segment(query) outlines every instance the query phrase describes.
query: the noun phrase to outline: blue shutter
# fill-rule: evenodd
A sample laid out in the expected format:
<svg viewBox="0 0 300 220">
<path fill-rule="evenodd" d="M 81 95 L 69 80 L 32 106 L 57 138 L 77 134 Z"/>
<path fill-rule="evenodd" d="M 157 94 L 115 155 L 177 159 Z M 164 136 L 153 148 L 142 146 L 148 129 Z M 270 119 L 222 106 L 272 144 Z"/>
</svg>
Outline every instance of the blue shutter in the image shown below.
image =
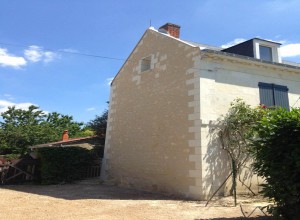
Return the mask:
<svg viewBox="0 0 300 220">
<path fill-rule="evenodd" d="M 274 85 L 274 95 L 275 105 L 278 106 L 285 108 L 288 110 L 289 110 L 289 106 L 288 93 L 288 88 L 285 86 L 278 85 Z"/>
<path fill-rule="evenodd" d="M 260 99 L 260 104 L 264 105 L 268 107 L 273 106 L 275 105 L 273 93 L 273 86 L 274 85 L 270 84 L 260 82 L 258 83 Z"/>
</svg>

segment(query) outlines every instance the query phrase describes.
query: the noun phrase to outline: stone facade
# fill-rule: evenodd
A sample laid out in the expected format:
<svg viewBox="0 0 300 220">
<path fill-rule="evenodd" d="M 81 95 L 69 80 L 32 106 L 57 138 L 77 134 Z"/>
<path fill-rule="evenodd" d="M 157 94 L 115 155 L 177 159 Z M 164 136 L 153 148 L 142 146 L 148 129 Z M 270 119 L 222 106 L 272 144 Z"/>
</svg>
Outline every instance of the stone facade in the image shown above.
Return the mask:
<svg viewBox="0 0 300 220">
<path fill-rule="evenodd" d="M 143 36 L 113 81 L 111 87 L 110 106 L 102 172 L 102 178 L 120 185 L 130 187 L 157 192 L 162 192 L 193 199 L 206 199 L 218 188 L 230 172 L 230 166 L 228 158 L 212 135 L 215 120 L 227 112 L 230 102 L 237 98 L 241 98 L 255 107 L 259 104 L 259 97 L 258 82 L 274 83 L 288 86 L 290 104 L 296 103 L 300 95 L 300 70 L 264 63 L 202 51 L 198 47 L 176 38 L 149 28 Z M 251 185 L 254 191 L 258 190 L 259 179 L 244 169 L 243 176 L 246 184 Z M 149 67 L 146 71 L 141 66 L 145 58 L 152 60 Z M 225 194 L 229 192 L 230 185 L 226 184 L 219 193 Z M 246 188 L 239 184 L 239 193 L 246 192 Z"/>
</svg>

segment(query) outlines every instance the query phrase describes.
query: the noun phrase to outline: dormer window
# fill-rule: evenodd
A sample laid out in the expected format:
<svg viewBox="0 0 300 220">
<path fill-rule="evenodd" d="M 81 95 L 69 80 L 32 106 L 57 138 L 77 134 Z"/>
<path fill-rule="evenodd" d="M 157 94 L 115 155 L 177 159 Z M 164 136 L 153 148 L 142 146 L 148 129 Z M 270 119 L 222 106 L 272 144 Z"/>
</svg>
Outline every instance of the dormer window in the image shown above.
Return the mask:
<svg viewBox="0 0 300 220">
<path fill-rule="evenodd" d="M 259 45 L 259 49 L 260 59 L 268 61 L 273 61 L 272 52 L 272 48 L 270 47 L 265 46 L 261 45 Z"/>
<path fill-rule="evenodd" d="M 239 55 L 251 57 L 262 60 L 266 61 L 282 63 L 281 58 L 278 50 L 281 44 L 273 41 L 265 40 L 258 38 L 253 38 L 253 39 L 243 42 L 223 50 L 222 51 Z"/>
<path fill-rule="evenodd" d="M 278 43 L 261 39 L 257 38 L 255 38 L 253 39 L 254 51 L 254 58 L 272 62 L 276 62 L 281 63 L 281 58 L 279 54 L 278 48 L 280 47 L 280 43 Z"/>
</svg>

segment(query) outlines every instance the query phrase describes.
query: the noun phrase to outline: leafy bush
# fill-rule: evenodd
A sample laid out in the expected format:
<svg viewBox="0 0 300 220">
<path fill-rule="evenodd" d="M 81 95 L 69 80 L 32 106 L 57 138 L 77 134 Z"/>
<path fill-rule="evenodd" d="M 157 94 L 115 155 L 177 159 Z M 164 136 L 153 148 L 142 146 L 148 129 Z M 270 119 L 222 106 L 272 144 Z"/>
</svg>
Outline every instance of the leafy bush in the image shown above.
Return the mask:
<svg viewBox="0 0 300 220">
<path fill-rule="evenodd" d="M 287 219 L 300 219 L 300 109 L 294 109 L 289 112 L 283 109 L 273 109 L 271 110 L 265 111 L 265 115 L 258 122 L 254 127 L 257 135 L 253 142 L 253 147 L 252 152 L 255 159 L 254 168 L 258 175 L 265 177 L 267 183 L 263 185 L 263 195 L 275 200 L 276 207 L 269 210 L 276 216 L 282 216 Z"/>
<path fill-rule="evenodd" d="M 47 148 L 42 148 L 38 150 L 38 154 L 40 159 L 41 167 L 41 180 L 42 184 L 53 184 L 65 182 L 73 182 L 71 181 L 82 179 L 82 176 L 85 171 L 86 167 L 90 165 L 92 160 L 90 151 L 83 148 L 77 147 L 45 147 Z"/>
<path fill-rule="evenodd" d="M 2 157 L 6 159 L 6 160 L 10 160 L 19 159 L 21 155 L 19 154 L 6 154 L 4 155 L 0 155 L 0 157 Z"/>
</svg>

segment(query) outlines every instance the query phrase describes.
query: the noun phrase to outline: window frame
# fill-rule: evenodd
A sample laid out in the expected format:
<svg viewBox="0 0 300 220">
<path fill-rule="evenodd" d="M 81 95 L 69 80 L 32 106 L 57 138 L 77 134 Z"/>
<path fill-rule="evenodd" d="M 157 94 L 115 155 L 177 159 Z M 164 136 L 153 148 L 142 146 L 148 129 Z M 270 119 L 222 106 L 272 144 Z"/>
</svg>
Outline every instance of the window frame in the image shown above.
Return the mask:
<svg viewBox="0 0 300 220">
<path fill-rule="evenodd" d="M 259 90 L 260 104 L 265 106 L 268 107 L 272 107 L 276 106 L 284 108 L 288 110 L 290 109 L 289 102 L 288 92 L 289 90 L 287 86 L 280 85 L 272 83 L 268 83 L 260 82 L 258 84 Z"/>
<path fill-rule="evenodd" d="M 273 60 L 273 55 L 274 57 L 273 53 L 273 49 L 272 47 L 261 44 L 259 44 L 259 53 L 260 59 L 272 62 Z M 267 58 L 269 59 L 265 59 L 265 57 L 262 57 L 262 53 L 263 49 L 262 51 L 263 48 L 268 49 L 268 50 L 270 57 Z"/>
<path fill-rule="evenodd" d="M 151 55 L 143 57 L 140 61 L 140 69 L 141 73 L 144 72 L 148 71 L 152 69 L 153 69 L 153 55 Z"/>
</svg>

